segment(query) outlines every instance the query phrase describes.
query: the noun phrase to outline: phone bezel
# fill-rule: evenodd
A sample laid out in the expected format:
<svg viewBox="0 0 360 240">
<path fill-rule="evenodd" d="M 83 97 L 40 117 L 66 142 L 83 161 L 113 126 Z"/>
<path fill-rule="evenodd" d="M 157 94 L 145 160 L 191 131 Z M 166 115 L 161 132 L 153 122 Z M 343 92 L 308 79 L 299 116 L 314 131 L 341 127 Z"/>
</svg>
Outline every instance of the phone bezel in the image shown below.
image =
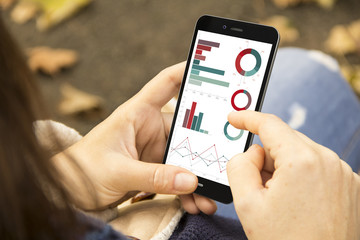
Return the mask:
<svg viewBox="0 0 360 240">
<path fill-rule="evenodd" d="M 258 99 L 256 104 L 255 111 L 260 111 L 262 106 L 271 71 L 273 64 L 279 41 L 279 35 L 276 29 L 270 26 L 230 19 L 217 17 L 208 15 L 205 15 L 199 18 L 195 27 L 184 74 L 178 97 L 178 101 L 176 107 L 172 124 L 168 138 L 163 163 L 166 164 L 166 161 L 178 113 L 179 108 L 183 93 L 192 55 L 193 53 L 198 31 L 200 30 L 236 37 L 262 42 L 269 43 L 272 45 L 263 80 L 260 90 Z M 198 176 L 198 186 L 195 193 L 208 197 L 223 203 L 230 203 L 233 201 L 231 191 L 229 186 L 210 180 Z M 245 151 L 248 149 L 253 139 L 253 134 L 249 133 L 244 150 Z M 222 27 L 226 24 L 226 28 Z"/>
</svg>

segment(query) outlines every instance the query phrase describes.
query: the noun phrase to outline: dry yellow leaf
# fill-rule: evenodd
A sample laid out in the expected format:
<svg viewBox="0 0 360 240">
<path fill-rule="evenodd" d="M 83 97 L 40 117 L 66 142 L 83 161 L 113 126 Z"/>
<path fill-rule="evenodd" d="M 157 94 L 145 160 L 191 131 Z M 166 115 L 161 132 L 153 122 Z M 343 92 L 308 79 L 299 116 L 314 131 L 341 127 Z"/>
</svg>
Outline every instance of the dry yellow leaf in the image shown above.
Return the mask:
<svg viewBox="0 0 360 240">
<path fill-rule="evenodd" d="M 284 8 L 294 6 L 299 4 L 304 1 L 302 0 L 273 0 L 273 2 L 276 6 L 280 8 Z"/>
<path fill-rule="evenodd" d="M 38 5 L 31 2 L 26 1 L 22 1 L 18 3 L 12 11 L 11 14 L 11 19 L 15 22 L 19 24 L 21 24 L 25 23 L 31 19 L 35 17 L 36 14 L 39 9 Z"/>
<path fill-rule="evenodd" d="M 351 86 L 352 84 L 352 87 L 356 93 L 357 94 L 360 96 L 360 71 L 358 71 L 356 76 L 353 80 Z"/>
<path fill-rule="evenodd" d="M 78 56 L 76 52 L 72 50 L 62 49 L 52 49 L 48 47 L 37 47 L 27 50 L 29 58 L 28 62 L 30 69 L 34 72 L 42 71 L 44 73 L 51 75 L 58 73 L 61 69 L 70 67 L 74 65 L 78 60 Z"/>
<path fill-rule="evenodd" d="M 42 31 L 46 30 L 77 13 L 79 10 L 91 3 L 91 0 L 30 0 L 37 3 L 42 7 L 43 13 L 37 20 L 37 26 L 38 30 Z"/>
<path fill-rule="evenodd" d="M 328 38 L 325 43 L 325 47 L 331 52 L 339 55 L 351 53 L 358 51 L 360 51 L 360 20 L 358 20 L 353 22 L 347 26 L 343 25 L 338 25 L 334 26 L 331 30 Z"/>
<path fill-rule="evenodd" d="M 353 75 L 353 67 L 352 67 L 348 65 L 341 65 L 340 68 L 340 70 L 342 74 L 345 79 L 346 80 L 350 83 L 352 79 Z"/>
<path fill-rule="evenodd" d="M 342 74 L 352 87 L 357 94 L 360 95 L 360 65 L 342 65 L 340 68 Z"/>
<path fill-rule="evenodd" d="M 336 0 L 315 0 L 315 2 L 317 2 L 322 8 L 329 9 L 333 8 L 334 4 L 335 6 Z"/>
<path fill-rule="evenodd" d="M 277 15 L 272 17 L 266 20 L 260 22 L 263 24 L 268 25 L 275 27 L 279 32 L 281 37 L 281 42 L 292 42 L 298 39 L 299 38 L 299 34 L 298 30 L 294 27 L 292 25 L 290 21 L 287 17 Z"/>
<path fill-rule="evenodd" d="M 94 111 L 102 108 L 104 100 L 101 97 L 89 94 L 80 90 L 79 90 L 67 83 L 66 83 L 61 86 L 60 90 L 63 98 L 59 105 L 58 109 L 61 114 L 66 115 L 72 115 Z"/>
<path fill-rule="evenodd" d="M 1 8 L 5 10 L 9 8 L 15 1 L 16 0 L 0 0 L 0 8 Z"/>
<path fill-rule="evenodd" d="M 281 8 L 285 8 L 294 6 L 298 5 L 302 3 L 315 2 L 320 6 L 323 8 L 327 9 L 331 9 L 334 5 L 336 1 L 337 0 L 273 0 L 273 2 L 277 7 Z"/>
<path fill-rule="evenodd" d="M 351 25 L 348 26 L 348 30 L 351 36 L 355 42 L 359 51 L 360 51 L 360 19 L 357 20 L 349 24 Z"/>
</svg>

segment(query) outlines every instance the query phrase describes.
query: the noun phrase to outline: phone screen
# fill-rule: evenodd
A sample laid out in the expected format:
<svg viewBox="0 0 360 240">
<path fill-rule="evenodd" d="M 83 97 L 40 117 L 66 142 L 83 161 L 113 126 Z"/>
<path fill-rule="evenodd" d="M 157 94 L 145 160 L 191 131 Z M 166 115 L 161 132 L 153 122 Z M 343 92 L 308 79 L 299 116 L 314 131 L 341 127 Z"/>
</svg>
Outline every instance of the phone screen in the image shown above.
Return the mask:
<svg viewBox="0 0 360 240">
<path fill-rule="evenodd" d="M 177 108 L 177 112 L 165 158 L 167 164 L 178 166 L 188 169 L 199 177 L 228 186 L 229 186 L 226 170 L 226 164 L 233 156 L 246 150 L 252 138 L 248 131 L 237 129 L 230 125 L 226 117 L 231 111 L 254 110 L 261 105 L 259 97 L 263 88 L 263 82 L 273 45 L 269 43 L 232 36 L 197 29 L 195 33 L 192 51 L 184 78 L 182 89 Z"/>
</svg>

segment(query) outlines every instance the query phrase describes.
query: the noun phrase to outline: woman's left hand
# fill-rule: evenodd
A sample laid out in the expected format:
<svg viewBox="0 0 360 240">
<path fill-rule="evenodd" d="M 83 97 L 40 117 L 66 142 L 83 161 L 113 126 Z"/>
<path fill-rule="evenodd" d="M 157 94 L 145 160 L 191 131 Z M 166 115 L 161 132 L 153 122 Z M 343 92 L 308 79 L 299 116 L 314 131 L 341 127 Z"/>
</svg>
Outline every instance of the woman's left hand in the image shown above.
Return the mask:
<svg viewBox="0 0 360 240">
<path fill-rule="evenodd" d="M 161 108 L 178 92 L 184 72 L 185 63 L 180 63 L 162 71 L 137 94 L 117 109 L 105 120 L 88 133 L 83 139 L 55 157 L 56 165 L 64 175 L 64 182 L 66 187 L 74 197 L 75 204 L 82 209 L 91 209 L 102 208 L 117 202 L 129 192 L 134 191 L 141 191 L 179 195 L 185 210 L 195 215 L 201 211 L 207 214 L 213 214 L 216 210 L 216 204 L 211 200 L 192 193 L 197 188 L 197 179 L 195 175 L 183 168 L 162 164 L 166 143 L 172 120 L 173 114 L 161 113 Z M 92 197 L 85 184 L 81 184 L 81 178 L 67 157 L 68 154 L 72 157 L 92 183 L 97 199 L 97 203 Z"/>
</svg>

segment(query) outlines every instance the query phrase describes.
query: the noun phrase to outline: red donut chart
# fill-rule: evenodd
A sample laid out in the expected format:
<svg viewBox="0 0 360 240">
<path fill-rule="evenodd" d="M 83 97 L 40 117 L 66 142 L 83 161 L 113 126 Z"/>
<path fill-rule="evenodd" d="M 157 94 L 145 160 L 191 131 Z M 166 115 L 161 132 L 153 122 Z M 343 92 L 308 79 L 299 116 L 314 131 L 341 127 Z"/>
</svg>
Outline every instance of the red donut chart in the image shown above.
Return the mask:
<svg viewBox="0 0 360 240">
<path fill-rule="evenodd" d="M 260 69 L 261 63 L 261 57 L 259 53 L 254 49 L 249 48 L 240 52 L 237 57 L 235 62 L 235 66 L 238 72 L 239 73 L 243 76 L 251 76 L 255 74 Z M 252 70 L 246 71 L 240 66 L 241 59 L 248 54 L 250 54 L 254 56 L 256 60 L 256 64 Z"/>
<path fill-rule="evenodd" d="M 233 108 L 237 111 L 240 111 L 248 109 L 251 104 L 252 99 L 250 93 L 248 91 L 241 89 L 242 90 L 238 90 L 232 95 L 231 100 L 231 104 Z M 246 94 L 248 98 L 248 102 L 246 106 L 245 107 L 241 107 L 241 108 L 235 105 L 235 97 L 239 94 L 242 93 Z"/>
</svg>

